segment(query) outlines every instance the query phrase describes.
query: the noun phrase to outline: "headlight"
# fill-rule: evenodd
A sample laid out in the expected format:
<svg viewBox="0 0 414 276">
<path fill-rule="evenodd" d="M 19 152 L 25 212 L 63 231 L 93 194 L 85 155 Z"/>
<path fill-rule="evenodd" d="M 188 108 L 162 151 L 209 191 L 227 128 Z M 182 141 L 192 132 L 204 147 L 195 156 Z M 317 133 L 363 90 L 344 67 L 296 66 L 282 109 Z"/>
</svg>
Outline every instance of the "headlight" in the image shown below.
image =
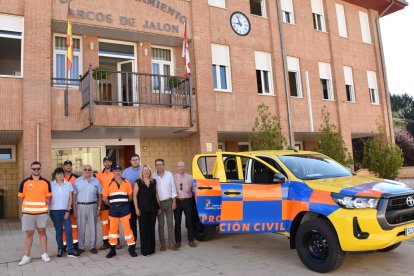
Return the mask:
<svg viewBox="0 0 414 276">
<path fill-rule="evenodd" d="M 376 209 L 379 201 L 379 198 L 361 197 L 347 195 L 344 195 L 336 193 L 331 193 L 331 195 L 333 199 L 337 204 L 343 208 L 352 209 L 360 209 L 369 208 Z"/>
</svg>

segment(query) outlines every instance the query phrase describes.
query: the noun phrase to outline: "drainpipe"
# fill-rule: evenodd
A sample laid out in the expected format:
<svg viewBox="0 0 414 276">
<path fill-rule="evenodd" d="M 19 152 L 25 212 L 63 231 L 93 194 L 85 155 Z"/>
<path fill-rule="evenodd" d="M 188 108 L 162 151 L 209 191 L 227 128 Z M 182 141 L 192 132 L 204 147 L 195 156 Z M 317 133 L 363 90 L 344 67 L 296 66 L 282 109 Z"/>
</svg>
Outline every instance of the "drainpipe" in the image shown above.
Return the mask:
<svg viewBox="0 0 414 276">
<path fill-rule="evenodd" d="M 380 24 L 379 19 L 395 4 L 395 0 L 391 0 L 391 1 L 384 11 L 383 10 L 376 19 L 377 35 L 378 35 L 379 45 L 381 64 L 384 82 L 385 89 L 386 103 L 389 127 L 390 135 L 390 141 L 393 142 L 394 140 L 393 130 L 392 115 L 391 107 L 390 102 L 390 95 L 386 70 L 384 54 Z"/>
<path fill-rule="evenodd" d="M 286 56 L 284 45 L 284 40 L 282 27 L 283 23 L 281 17 L 281 7 L 280 0 L 276 0 L 277 8 L 277 13 L 279 29 L 280 42 L 282 58 L 283 68 L 285 87 L 286 102 L 287 108 L 288 126 L 289 134 L 289 144 L 290 148 L 293 148 L 294 146 L 291 118 L 290 98 L 289 95 L 288 78 L 288 74 Z"/>
<path fill-rule="evenodd" d="M 40 125 L 38 122 L 36 125 L 36 160 L 39 161 L 40 157 Z"/>
</svg>

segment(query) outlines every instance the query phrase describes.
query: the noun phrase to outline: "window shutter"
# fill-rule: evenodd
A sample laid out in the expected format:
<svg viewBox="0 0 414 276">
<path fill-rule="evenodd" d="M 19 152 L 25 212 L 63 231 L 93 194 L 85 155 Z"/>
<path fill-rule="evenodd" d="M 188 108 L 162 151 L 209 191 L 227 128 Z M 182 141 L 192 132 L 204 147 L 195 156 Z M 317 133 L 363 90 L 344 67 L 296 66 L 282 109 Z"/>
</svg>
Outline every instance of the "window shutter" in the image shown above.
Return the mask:
<svg viewBox="0 0 414 276">
<path fill-rule="evenodd" d="M 378 90 L 376 74 L 376 72 L 372 71 L 367 71 L 368 85 L 370 89 L 373 89 Z"/>
<path fill-rule="evenodd" d="M 208 0 L 208 4 L 211 6 L 219 7 L 221 8 L 225 8 L 225 0 Z"/>
<path fill-rule="evenodd" d="M 359 10 L 360 24 L 362 37 L 362 41 L 365 43 L 372 43 L 371 38 L 369 21 L 368 14 L 364 12 L 360 11 Z"/>
<path fill-rule="evenodd" d="M 321 80 L 322 79 L 326 79 L 331 80 L 331 70 L 330 65 L 329 63 L 319 62 L 318 64 L 319 68 L 319 72 Z"/>
<path fill-rule="evenodd" d="M 321 14 L 319 15 L 324 15 L 323 5 L 322 0 L 311 0 L 312 12 L 312 13 Z"/>
<path fill-rule="evenodd" d="M 345 84 L 348 85 L 353 85 L 353 79 L 352 68 L 350 67 L 344 66 L 344 74 Z"/>
<path fill-rule="evenodd" d="M 212 64 L 228 66 L 230 65 L 229 62 L 229 47 L 224 45 L 213 44 L 211 45 L 212 55 Z"/>
<path fill-rule="evenodd" d="M 4 14 L 0 14 L 0 20 L 1 24 L 0 26 L 0 30 L 15 32 L 19 32 L 22 33 L 24 28 L 24 17 L 11 15 Z"/>
<path fill-rule="evenodd" d="M 288 55 L 287 60 L 287 64 L 289 72 L 290 71 L 294 71 L 299 72 L 300 70 L 299 59 L 294 57 L 289 57 Z"/>
<path fill-rule="evenodd" d="M 282 0 L 281 3 L 281 7 L 282 11 L 284 11 L 293 13 L 293 5 L 292 0 Z"/>
<path fill-rule="evenodd" d="M 339 35 L 342 37 L 348 37 L 347 33 L 346 20 L 345 15 L 344 6 L 340 4 L 335 4 L 336 8 L 337 19 L 338 25 Z"/>
<path fill-rule="evenodd" d="M 255 51 L 255 57 L 256 69 L 259 70 L 271 71 L 271 57 L 270 53 L 262 52 Z"/>
</svg>

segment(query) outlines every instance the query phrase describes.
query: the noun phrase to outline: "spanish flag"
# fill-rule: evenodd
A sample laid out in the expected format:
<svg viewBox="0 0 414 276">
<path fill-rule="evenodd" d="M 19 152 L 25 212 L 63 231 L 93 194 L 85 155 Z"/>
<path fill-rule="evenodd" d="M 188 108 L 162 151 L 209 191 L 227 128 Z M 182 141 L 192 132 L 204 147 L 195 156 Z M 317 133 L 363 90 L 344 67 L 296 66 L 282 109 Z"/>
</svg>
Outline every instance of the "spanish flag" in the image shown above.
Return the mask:
<svg viewBox="0 0 414 276">
<path fill-rule="evenodd" d="M 182 57 L 184 58 L 185 72 L 185 77 L 188 78 L 190 73 L 190 58 L 188 45 L 187 30 L 187 23 L 185 20 L 184 25 L 184 36 L 182 52 Z"/>
<path fill-rule="evenodd" d="M 68 72 L 71 71 L 72 67 L 73 52 L 73 48 L 72 29 L 72 17 L 70 7 L 70 0 L 68 2 L 68 13 L 67 17 L 68 17 L 67 36 L 66 42 L 67 50 L 67 70 Z"/>
</svg>

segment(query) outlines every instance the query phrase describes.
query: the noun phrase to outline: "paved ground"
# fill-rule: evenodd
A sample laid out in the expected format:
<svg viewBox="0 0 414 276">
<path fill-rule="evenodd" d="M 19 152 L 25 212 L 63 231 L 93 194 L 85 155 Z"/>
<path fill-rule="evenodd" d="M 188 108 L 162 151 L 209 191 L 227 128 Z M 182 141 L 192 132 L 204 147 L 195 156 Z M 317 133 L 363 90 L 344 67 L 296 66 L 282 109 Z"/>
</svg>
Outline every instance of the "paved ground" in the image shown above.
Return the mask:
<svg viewBox="0 0 414 276">
<path fill-rule="evenodd" d="M 32 253 L 32 263 L 22 267 L 17 266 L 23 252 L 24 236 L 20 229 L 20 221 L 0 220 L 0 275 L 111 275 L 115 274 L 122 275 L 295 275 L 317 275 L 304 267 L 297 256 L 296 251 L 289 249 L 288 241 L 285 237 L 273 234 L 217 235 L 214 240 L 197 244 L 198 248 L 191 248 L 186 244 L 177 252 L 170 251 L 159 252 L 158 243 L 156 253 L 150 257 L 144 257 L 140 255 L 136 258 L 130 258 L 125 247 L 118 251 L 118 255 L 110 260 L 105 258 L 106 252 L 100 251 L 96 256 L 85 252 L 79 259 L 63 258 L 56 258 L 56 244 L 54 240 L 54 229 L 50 226 L 47 231 L 49 246 L 48 251 L 52 258 L 51 263 L 43 263 L 40 258 L 40 249 L 38 237 L 35 237 Z M 385 253 L 374 253 L 354 255 L 348 255 L 342 267 L 331 275 L 414 275 L 414 268 L 412 258 L 412 252 L 414 252 L 414 240 L 403 243 L 396 251 Z"/>
</svg>

